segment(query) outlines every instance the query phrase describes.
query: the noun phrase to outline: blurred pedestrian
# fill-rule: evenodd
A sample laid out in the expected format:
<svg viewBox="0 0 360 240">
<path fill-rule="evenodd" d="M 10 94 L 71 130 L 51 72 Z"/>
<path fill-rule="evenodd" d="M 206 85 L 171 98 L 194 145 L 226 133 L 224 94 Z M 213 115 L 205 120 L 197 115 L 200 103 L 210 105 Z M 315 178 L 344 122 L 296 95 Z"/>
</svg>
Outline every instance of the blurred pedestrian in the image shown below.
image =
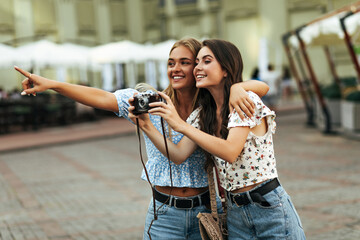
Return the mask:
<svg viewBox="0 0 360 240">
<path fill-rule="evenodd" d="M 257 67 L 255 67 L 252 72 L 251 77 L 252 80 L 261 80 L 259 74 L 259 68 Z"/>
<path fill-rule="evenodd" d="M 19 93 L 20 90 L 17 88 L 15 88 L 9 92 L 8 97 L 8 98 L 12 100 L 16 100 L 21 99 L 21 95 Z"/>
<path fill-rule="evenodd" d="M 283 70 L 282 80 L 281 84 L 282 98 L 284 101 L 288 101 L 292 100 L 293 93 L 292 86 L 292 79 L 291 77 L 289 68 L 286 65 Z"/>
<path fill-rule="evenodd" d="M 4 90 L 2 90 L 4 89 L 0 87 L 0 101 L 2 99 L 6 99 L 8 96 L 6 91 Z"/>
<path fill-rule="evenodd" d="M 269 87 L 269 91 L 263 99 L 264 103 L 272 110 L 276 111 L 276 108 L 278 104 L 280 94 L 281 94 L 280 90 L 281 78 L 281 74 L 280 72 L 275 70 L 272 64 L 269 64 L 267 69 L 268 70 L 261 74 L 261 80 L 265 82 Z"/>
</svg>

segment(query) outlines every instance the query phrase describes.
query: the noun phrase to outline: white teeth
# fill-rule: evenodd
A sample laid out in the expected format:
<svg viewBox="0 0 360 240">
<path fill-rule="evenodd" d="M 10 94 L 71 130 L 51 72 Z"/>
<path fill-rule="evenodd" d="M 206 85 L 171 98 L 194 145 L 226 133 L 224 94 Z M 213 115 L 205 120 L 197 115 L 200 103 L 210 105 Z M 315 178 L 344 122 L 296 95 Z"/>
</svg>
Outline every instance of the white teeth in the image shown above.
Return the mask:
<svg viewBox="0 0 360 240">
<path fill-rule="evenodd" d="M 184 77 L 178 76 L 174 76 L 173 79 L 180 79 Z"/>
<path fill-rule="evenodd" d="M 195 77 L 200 78 L 204 78 L 206 76 L 202 75 L 198 75 Z"/>
</svg>

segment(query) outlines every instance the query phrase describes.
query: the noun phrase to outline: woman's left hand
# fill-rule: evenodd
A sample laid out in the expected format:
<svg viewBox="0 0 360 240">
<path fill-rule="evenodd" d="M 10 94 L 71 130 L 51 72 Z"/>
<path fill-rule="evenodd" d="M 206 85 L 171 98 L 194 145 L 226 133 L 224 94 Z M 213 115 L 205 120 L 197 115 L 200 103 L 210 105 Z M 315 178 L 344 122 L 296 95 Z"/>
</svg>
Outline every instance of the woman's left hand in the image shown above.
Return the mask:
<svg viewBox="0 0 360 240">
<path fill-rule="evenodd" d="M 178 132 L 180 132 L 181 127 L 185 122 L 185 121 L 181 119 L 177 112 L 177 111 L 170 98 L 165 94 L 161 92 L 157 93 L 167 102 L 155 102 L 148 104 L 151 108 L 149 111 L 151 114 L 160 116 L 165 119 L 172 129 Z"/>
<path fill-rule="evenodd" d="M 244 114 L 250 118 L 253 117 L 253 113 L 255 112 L 255 105 L 253 101 L 252 101 L 247 93 L 244 88 L 239 85 L 241 84 L 235 84 L 231 86 L 230 92 L 229 103 L 229 109 L 231 114 L 234 108 L 242 120 L 245 118 Z"/>
</svg>

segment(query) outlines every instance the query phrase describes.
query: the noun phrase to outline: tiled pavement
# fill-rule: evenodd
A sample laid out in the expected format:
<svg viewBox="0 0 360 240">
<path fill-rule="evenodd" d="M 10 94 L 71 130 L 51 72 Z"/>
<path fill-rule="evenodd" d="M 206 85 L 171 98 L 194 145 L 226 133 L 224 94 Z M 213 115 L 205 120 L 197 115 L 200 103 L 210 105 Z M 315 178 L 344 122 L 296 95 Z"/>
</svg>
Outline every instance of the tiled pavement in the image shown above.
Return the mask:
<svg viewBox="0 0 360 240">
<path fill-rule="evenodd" d="M 139 158 L 137 138 L 134 134 L 134 127 L 123 119 L 111 118 L 99 121 L 60 128 L 44 129 L 37 133 L 27 132 L 0 136 L 0 239 L 13 240 L 51 239 L 56 240 L 128 239 L 134 240 L 141 239 L 145 215 L 150 199 L 150 186 L 139 178 L 142 168 Z M 280 180 L 291 196 L 301 218 L 308 239 L 360 240 L 360 141 L 353 140 L 337 135 L 324 135 L 317 129 L 305 127 L 305 114 L 300 111 L 292 114 L 279 114 L 277 133 L 275 137 L 275 149 L 277 157 Z"/>
</svg>

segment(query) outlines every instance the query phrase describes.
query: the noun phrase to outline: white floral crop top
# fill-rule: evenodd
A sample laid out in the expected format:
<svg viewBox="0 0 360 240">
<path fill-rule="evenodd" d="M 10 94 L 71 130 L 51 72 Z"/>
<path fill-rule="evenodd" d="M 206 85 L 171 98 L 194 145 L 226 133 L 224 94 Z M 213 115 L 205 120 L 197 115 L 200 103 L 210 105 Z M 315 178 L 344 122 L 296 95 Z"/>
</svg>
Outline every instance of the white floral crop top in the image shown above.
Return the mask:
<svg viewBox="0 0 360 240">
<path fill-rule="evenodd" d="M 228 128 L 244 126 L 248 126 L 251 128 L 261 124 L 261 119 L 266 117 L 268 128 L 264 136 L 256 136 L 254 133 L 250 132 L 246 140 L 243 150 L 235 162 L 232 164 L 215 156 L 216 161 L 215 161 L 219 171 L 219 176 L 222 187 L 228 191 L 231 191 L 277 177 L 276 162 L 274 154 L 273 141 L 273 135 L 276 129 L 275 116 L 275 112 L 270 110 L 255 93 L 248 91 L 249 97 L 250 97 L 256 105 L 253 119 L 247 117 L 242 121 L 235 109 L 229 116 Z"/>
</svg>

